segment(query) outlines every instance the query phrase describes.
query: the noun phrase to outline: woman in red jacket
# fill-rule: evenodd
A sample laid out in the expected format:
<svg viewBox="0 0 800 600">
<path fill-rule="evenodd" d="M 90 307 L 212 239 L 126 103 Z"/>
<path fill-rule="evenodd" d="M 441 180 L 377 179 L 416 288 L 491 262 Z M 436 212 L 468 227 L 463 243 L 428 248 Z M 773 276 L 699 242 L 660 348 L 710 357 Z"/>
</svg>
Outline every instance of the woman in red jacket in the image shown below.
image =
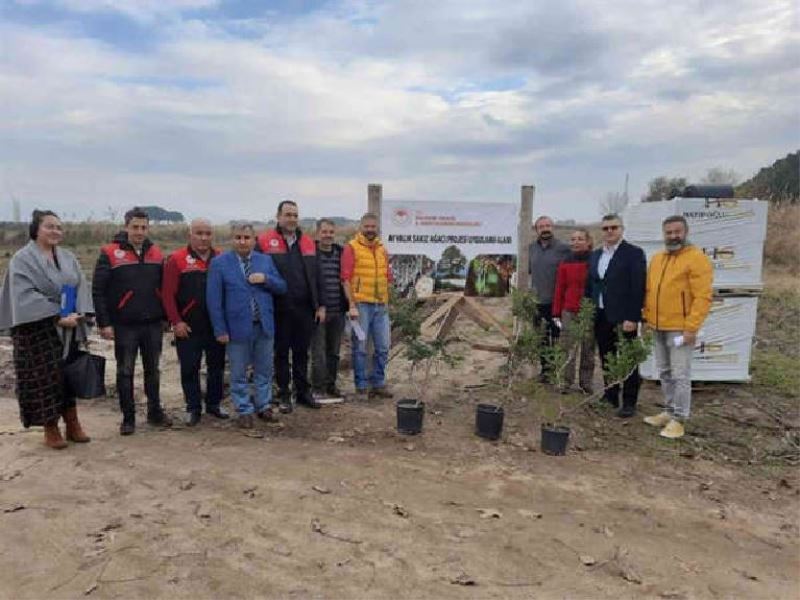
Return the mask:
<svg viewBox="0 0 800 600">
<path fill-rule="evenodd" d="M 568 353 L 577 341 L 572 339 L 568 332 L 569 323 L 575 318 L 584 294 L 588 268 L 588 261 L 592 248 L 592 239 L 588 229 L 578 228 L 570 236 L 571 257 L 561 262 L 558 268 L 552 308 L 552 314 L 556 323 L 562 330 L 560 342 Z M 591 327 L 579 345 L 579 350 L 566 365 L 563 380 L 562 392 L 566 392 L 573 383 L 575 378 L 576 357 L 580 359 L 579 380 L 580 389 L 587 394 L 592 393 L 592 384 L 594 369 L 594 344 L 593 333 Z"/>
</svg>

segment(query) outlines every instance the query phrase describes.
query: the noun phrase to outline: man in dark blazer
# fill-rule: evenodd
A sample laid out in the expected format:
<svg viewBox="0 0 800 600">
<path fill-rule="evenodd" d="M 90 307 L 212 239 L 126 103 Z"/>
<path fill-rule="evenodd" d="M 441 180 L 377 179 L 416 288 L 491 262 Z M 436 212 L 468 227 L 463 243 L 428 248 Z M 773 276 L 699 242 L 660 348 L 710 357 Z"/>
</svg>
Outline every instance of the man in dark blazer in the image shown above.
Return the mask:
<svg viewBox="0 0 800 600">
<path fill-rule="evenodd" d="M 597 308 L 595 320 L 595 334 L 604 370 L 609 355 L 616 352 L 619 333 L 630 340 L 638 335 L 638 325 L 642 318 L 642 311 L 644 303 L 647 267 L 645 254 L 641 248 L 623 240 L 624 227 L 619 215 L 611 214 L 603 217 L 601 223 L 603 243 L 601 247 L 593 251 L 590 257 L 586 296 L 591 298 Z M 635 415 L 640 383 L 639 373 L 637 368 L 623 383 L 621 408 L 619 408 L 619 385 L 611 386 L 605 393 L 605 400 L 618 410 L 617 415 L 623 419 Z"/>
</svg>

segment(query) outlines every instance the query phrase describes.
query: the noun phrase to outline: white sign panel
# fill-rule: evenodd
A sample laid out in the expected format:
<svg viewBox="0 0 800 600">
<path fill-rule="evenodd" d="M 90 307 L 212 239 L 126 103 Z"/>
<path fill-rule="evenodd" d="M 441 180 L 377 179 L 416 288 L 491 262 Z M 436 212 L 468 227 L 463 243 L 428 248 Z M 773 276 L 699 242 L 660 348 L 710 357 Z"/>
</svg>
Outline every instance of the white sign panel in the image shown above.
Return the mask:
<svg viewBox="0 0 800 600">
<path fill-rule="evenodd" d="M 424 202 L 418 201 L 404 202 L 383 200 L 382 207 L 381 237 L 390 255 L 424 255 L 438 261 L 444 250 L 451 246 L 457 246 L 467 259 L 480 255 L 517 255 L 518 204 L 486 204 L 459 202 Z"/>
</svg>

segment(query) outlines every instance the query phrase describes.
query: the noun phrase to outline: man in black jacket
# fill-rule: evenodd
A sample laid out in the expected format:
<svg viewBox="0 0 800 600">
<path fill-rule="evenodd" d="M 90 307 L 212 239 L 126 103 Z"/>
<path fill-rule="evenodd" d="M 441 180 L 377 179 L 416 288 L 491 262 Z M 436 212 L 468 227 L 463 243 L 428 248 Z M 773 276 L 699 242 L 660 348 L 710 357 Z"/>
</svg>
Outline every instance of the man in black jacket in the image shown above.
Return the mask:
<svg viewBox="0 0 800 600">
<path fill-rule="evenodd" d="M 317 239 L 316 243 L 317 267 L 325 289 L 325 319 L 317 323 L 312 340 L 311 358 L 312 362 L 311 376 L 314 392 L 332 397 L 341 397 L 343 393 L 336 387 L 341 342 L 348 305 L 342 286 L 340 275 L 341 267 L 342 247 L 334 242 L 336 231 L 335 223 L 329 219 L 320 219 L 317 224 Z"/>
<path fill-rule="evenodd" d="M 608 356 L 616 352 L 620 330 L 624 338 L 631 339 L 638 335 L 638 325 L 642 318 L 646 280 L 646 258 L 642 249 L 623 240 L 624 227 L 619 215 L 611 214 L 603 217 L 601 222 L 603 245 L 592 252 L 590 256 L 586 295 L 591 298 L 597 308 L 595 320 L 595 335 L 604 369 Z M 638 368 L 623 382 L 622 405 L 616 414 L 622 418 L 629 418 L 635 414 L 640 380 Z M 615 385 L 605 391 L 605 400 L 614 407 L 619 407 L 619 386 Z"/>
<path fill-rule="evenodd" d="M 287 283 L 288 290 L 286 294 L 275 298 L 275 366 L 276 378 L 279 389 L 279 410 L 283 413 L 293 412 L 293 405 L 289 386 L 291 378 L 294 389 L 295 401 L 311 408 L 320 408 L 319 403 L 314 399 L 308 380 L 308 355 L 315 322 L 324 322 L 326 314 L 324 285 L 318 273 L 315 242 L 312 238 L 304 234 L 298 226 L 299 217 L 298 206 L 294 201 L 284 200 L 279 203 L 277 213 L 277 227 L 260 234 L 257 247 L 262 252 L 270 254 L 278 271 Z M 291 351 L 291 377 L 289 356 Z"/>
<path fill-rule="evenodd" d="M 114 237 L 113 242 L 102 247 L 93 275 L 92 290 L 97 322 L 103 339 L 114 340 L 117 368 L 116 384 L 123 418 L 120 428 L 121 435 L 129 435 L 135 432 L 135 405 L 133 393 L 133 376 L 137 352 L 141 352 L 144 371 L 145 392 L 147 399 L 147 422 L 154 425 L 171 426 L 171 421 L 162 409 L 159 393 L 159 363 L 162 347 L 162 323 L 164 316 L 160 291 L 163 268 L 163 256 L 161 250 L 148 239 L 149 217 L 144 210 L 136 207 L 125 213 L 125 229 Z"/>
</svg>

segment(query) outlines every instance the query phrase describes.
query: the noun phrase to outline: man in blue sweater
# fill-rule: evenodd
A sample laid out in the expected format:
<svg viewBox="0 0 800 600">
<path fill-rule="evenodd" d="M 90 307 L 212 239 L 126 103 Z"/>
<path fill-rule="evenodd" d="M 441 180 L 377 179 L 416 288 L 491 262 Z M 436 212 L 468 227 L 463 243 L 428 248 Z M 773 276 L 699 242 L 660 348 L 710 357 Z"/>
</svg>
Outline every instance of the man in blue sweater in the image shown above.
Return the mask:
<svg viewBox="0 0 800 600">
<path fill-rule="evenodd" d="M 288 286 L 277 270 L 270 255 L 254 252 L 256 237 L 251 224 L 234 224 L 232 228 L 232 250 L 219 255 L 211 262 L 208 275 L 206 300 L 216 341 L 226 345 L 230 363 L 231 385 L 231 396 L 239 417 L 239 425 L 243 428 L 254 428 L 254 415 L 266 421 L 274 420 L 271 404 L 272 391 L 273 347 L 275 333 L 273 295 L 285 294 Z M 254 398 L 251 402 L 247 371 L 248 365 L 253 367 Z"/>
</svg>

